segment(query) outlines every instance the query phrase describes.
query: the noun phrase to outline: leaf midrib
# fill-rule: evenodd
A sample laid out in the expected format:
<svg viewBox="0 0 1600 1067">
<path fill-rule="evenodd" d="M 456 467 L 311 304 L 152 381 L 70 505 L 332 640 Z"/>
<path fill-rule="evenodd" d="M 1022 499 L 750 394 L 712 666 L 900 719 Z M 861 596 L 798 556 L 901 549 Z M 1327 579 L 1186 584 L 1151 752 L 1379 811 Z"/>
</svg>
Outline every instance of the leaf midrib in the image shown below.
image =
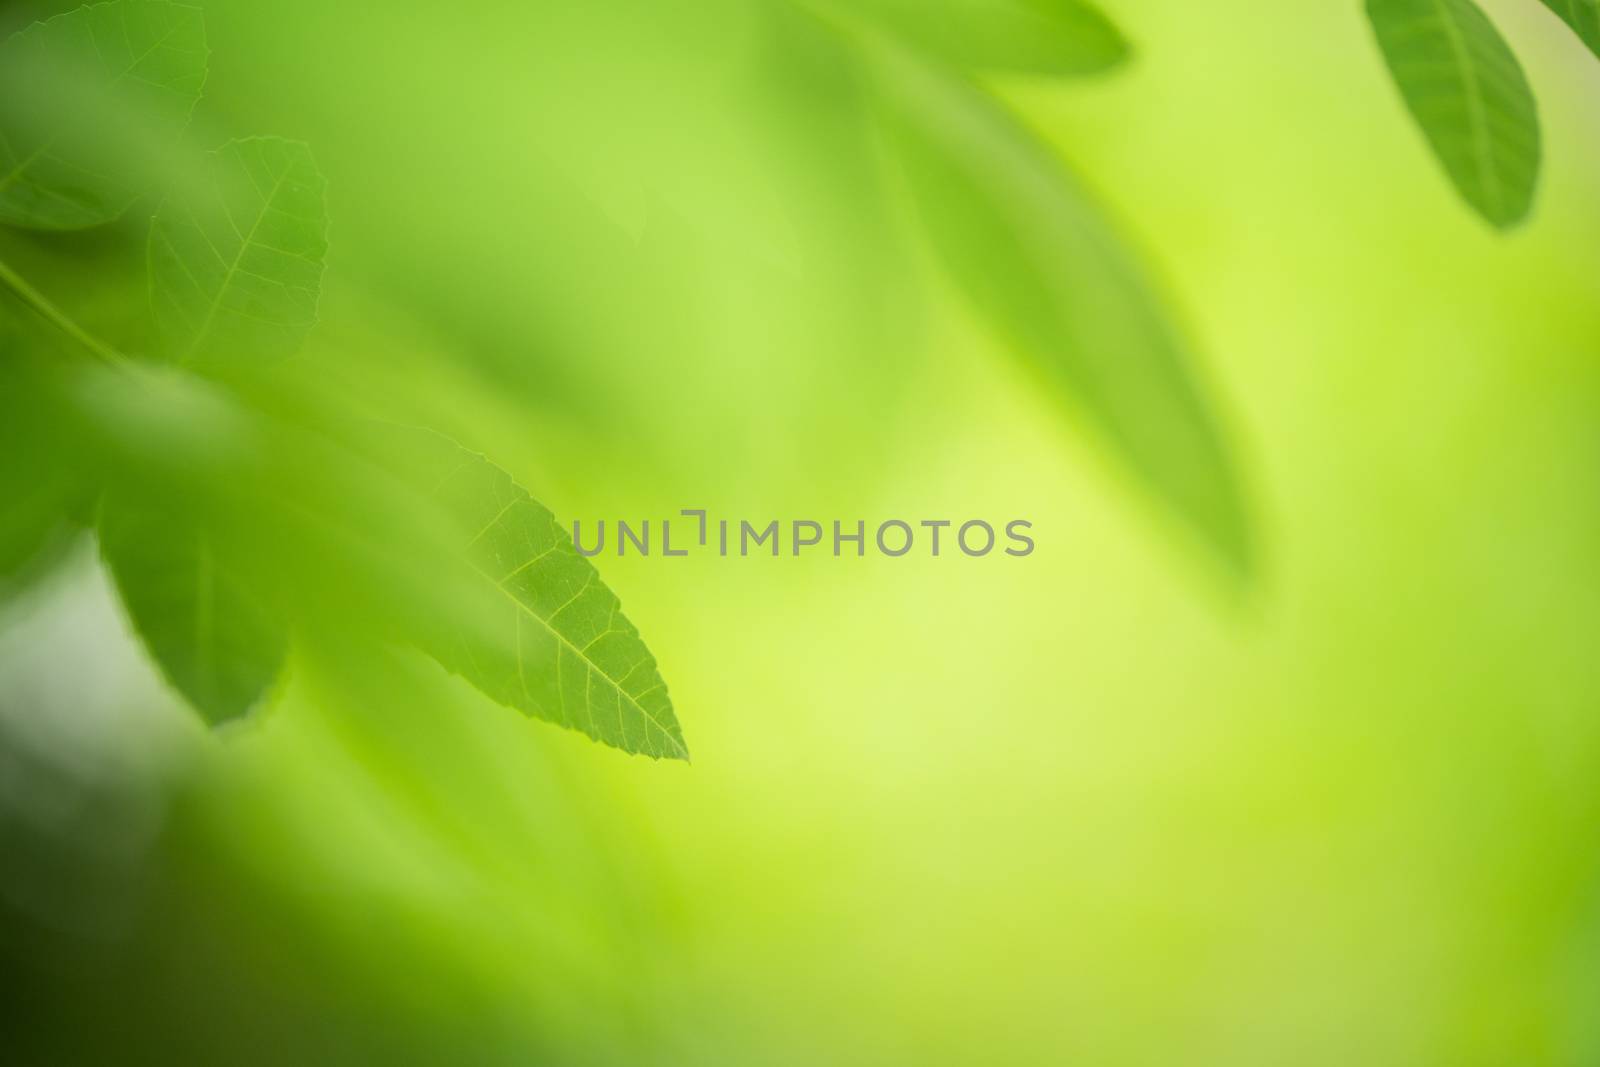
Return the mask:
<svg viewBox="0 0 1600 1067">
<path fill-rule="evenodd" d="M 687 747 L 676 734 L 640 704 L 586 654 L 530 607 L 505 588 L 489 573 L 474 561 L 468 560 L 469 566 L 524 614 L 534 619 L 564 645 L 572 650 L 593 673 L 598 674 L 617 691 L 621 699 L 657 728 L 670 742 L 671 750 L 684 760 L 690 759 Z M 332 520 L 327 516 L 285 495 L 273 494 L 273 500 L 285 509 L 295 513 L 343 539 L 354 542 L 367 550 L 377 550 L 377 545 L 364 534 Z M 517 651 L 519 675 L 522 669 L 522 651 L 519 643 Z"/>
<path fill-rule="evenodd" d="M 272 209 L 272 205 L 293 170 L 292 162 L 276 180 L 271 190 L 264 199 L 262 208 L 256 217 L 248 234 L 241 235 L 241 242 L 211 302 L 204 320 L 184 357 L 184 362 L 190 361 L 203 345 L 212 328 L 225 296 L 238 273 L 244 256 L 252 245 L 261 225 Z"/>
<path fill-rule="evenodd" d="M 686 747 L 665 725 L 622 688 L 621 684 L 612 678 L 584 651 L 554 627 L 553 623 L 540 615 L 475 562 L 471 566 L 520 610 L 538 622 L 554 637 L 573 652 L 591 671 L 604 679 L 626 703 L 662 732 L 678 753 L 686 759 L 688 755 Z M 519 671 L 521 671 L 522 652 L 520 643 L 517 651 Z"/>
<path fill-rule="evenodd" d="M 1491 144 L 1483 88 L 1476 70 L 1471 61 L 1459 26 L 1455 22 L 1447 0 L 1432 0 L 1465 83 L 1464 92 L 1468 102 L 1469 126 L 1480 176 L 1492 201 L 1497 216 L 1504 211 L 1504 193 L 1491 156 Z"/>
</svg>

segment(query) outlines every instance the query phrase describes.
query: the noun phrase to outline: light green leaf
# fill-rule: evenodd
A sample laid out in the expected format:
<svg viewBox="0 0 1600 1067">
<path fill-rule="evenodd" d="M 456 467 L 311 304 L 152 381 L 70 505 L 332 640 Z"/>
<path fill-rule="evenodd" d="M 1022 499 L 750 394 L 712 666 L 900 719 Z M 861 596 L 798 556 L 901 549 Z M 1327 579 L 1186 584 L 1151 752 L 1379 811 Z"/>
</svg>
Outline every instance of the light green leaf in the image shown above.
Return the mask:
<svg viewBox="0 0 1600 1067">
<path fill-rule="evenodd" d="M 1541 0 L 1544 4 L 1566 22 L 1596 56 L 1600 56 L 1600 0 Z"/>
<path fill-rule="evenodd" d="M 1367 0 L 1367 11 L 1387 63 L 1407 105 L 1460 194 L 1488 223 L 1505 230 L 1525 219 L 1531 207 L 1540 168 L 1541 138 L 1535 99 L 1515 55 L 1483 12 L 1470 0 Z"/>
<path fill-rule="evenodd" d="M 968 70 L 1058 76 L 1089 74 L 1112 69 L 1127 58 L 1129 46 L 1116 26 L 1095 7 L 1080 0 L 855 0 L 840 9 L 858 15 L 942 61 Z"/>
<path fill-rule="evenodd" d="M 1068 405 L 1079 411 L 1145 485 L 1241 575 L 1251 569 L 1251 539 L 1235 474 L 1216 422 L 1190 365 L 1190 354 L 1135 259 L 1076 180 L 1054 155 L 986 97 L 894 50 L 878 56 L 884 83 L 891 140 L 931 240 L 949 273 L 989 323 Z"/>
<path fill-rule="evenodd" d="M 216 360 L 248 361 L 280 357 L 295 351 L 316 319 L 326 244 L 325 182 L 305 144 L 281 139 L 262 137 L 229 142 L 208 157 L 209 178 L 191 202 L 169 198 L 158 211 L 150 234 L 149 263 L 152 308 L 171 358 L 183 363 Z"/>
<path fill-rule="evenodd" d="M 620 608 L 620 602 L 550 512 L 490 461 L 431 431 L 396 429 L 394 460 L 406 479 L 424 489 L 454 529 L 450 536 L 477 576 L 477 589 L 461 589 L 446 626 L 426 629 L 419 639 L 425 651 L 498 702 L 584 733 L 617 748 L 658 758 L 689 758 L 667 690 L 652 655 Z"/>
<path fill-rule="evenodd" d="M 211 726 L 241 717 L 257 704 L 279 673 L 286 655 L 287 627 L 231 566 L 226 549 L 196 518 L 170 508 L 156 508 L 113 494 L 104 501 L 98 527 L 102 554 L 113 575 L 130 620 L 162 672 Z"/>
<path fill-rule="evenodd" d="M 501 469 L 437 433 L 319 413 L 318 401 L 247 376 L 228 388 L 176 368 L 107 369 L 85 365 L 69 393 L 72 429 L 91 441 L 124 499 L 160 500 L 180 531 L 203 527 L 234 588 L 266 590 L 276 611 L 315 641 L 322 635 L 355 635 L 414 645 L 496 701 L 628 751 L 669 758 L 687 758 L 682 733 L 653 658 L 590 562 L 578 554 L 567 532 Z M 163 571 L 182 571 L 174 550 L 157 561 Z M 146 554 L 159 551 L 148 539 L 135 541 Z"/>
<path fill-rule="evenodd" d="M 197 8 L 155 0 L 116 0 L 74 10 L 28 27 L 0 43 L 0 223 L 39 229 L 76 229 L 107 223 L 121 216 L 144 189 L 143 153 L 152 143 L 175 137 L 186 123 L 205 80 L 207 53 L 202 16 Z"/>
</svg>

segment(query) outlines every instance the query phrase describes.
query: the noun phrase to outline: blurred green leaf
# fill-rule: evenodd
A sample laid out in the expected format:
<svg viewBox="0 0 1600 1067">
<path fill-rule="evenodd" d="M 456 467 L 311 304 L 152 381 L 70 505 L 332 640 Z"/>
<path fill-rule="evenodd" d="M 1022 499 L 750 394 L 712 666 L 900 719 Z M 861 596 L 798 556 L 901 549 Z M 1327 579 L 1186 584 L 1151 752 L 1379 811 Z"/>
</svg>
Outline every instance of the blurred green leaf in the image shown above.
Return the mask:
<svg viewBox="0 0 1600 1067">
<path fill-rule="evenodd" d="M 70 513 L 85 494 L 85 477 L 74 441 L 64 430 L 53 406 L 44 401 L 35 382 L 18 365 L 23 357 L 18 339 L 9 331 L 0 331 L 0 502 L 0 597 L 21 586 L 74 526 Z"/>
<path fill-rule="evenodd" d="M 899 38 L 954 66 L 979 71 L 1065 76 L 1102 72 L 1118 65 L 1128 56 L 1129 46 L 1117 27 L 1096 7 L 1078 0 L 855 0 L 844 8 L 893 33 Z"/>
<path fill-rule="evenodd" d="M 1600 0 L 1541 0 L 1544 4 L 1566 22 L 1596 56 L 1600 56 Z"/>
<path fill-rule="evenodd" d="M 1541 140 L 1536 101 L 1515 55 L 1484 13 L 1470 0 L 1367 0 L 1367 11 L 1387 63 L 1407 105 L 1460 194 L 1488 223 L 1505 230 L 1525 219 L 1531 207 L 1540 167 Z"/>
<path fill-rule="evenodd" d="M 1252 567 L 1251 537 L 1238 483 L 1214 416 L 1195 379 L 1188 351 L 1138 264 L 1085 191 L 1055 156 L 984 95 L 894 50 L 881 53 L 892 145 L 934 246 L 954 280 L 1022 358 L 1087 418 L 1160 501 L 1190 524 L 1236 572 L 1247 573 Z"/>
<path fill-rule="evenodd" d="M 551 515 L 499 468 L 435 432 L 351 419 L 341 411 L 324 411 L 292 385 L 240 381 L 230 390 L 180 370 L 85 368 L 71 389 L 78 428 L 102 454 L 118 486 L 158 503 L 185 539 L 189 514 L 215 536 L 213 560 L 227 560 L 238 582 L 312 641 L 358 634 L 416 646 L 494 700 L 630 752 L 686 759 L 682 734 L 655 662 L 613 595 Z M 177 570 L 193 553 L 146 544 L 139 551 L 157 555 L 151 569 Z M 194 619 L 170 593 L 164 611 L 180 621 Z"/>
<path fill-rule="evenodd" d="M 107 223 L 121 216 L 143 190 L 140 169 L 134 165 L 130 141 L 175 136 L 187 122 L 205 79 L 207 55 L 202 15 L 196 8 L 155 0 L 116 0 L 75 10 L 27 27 L 0 44 L 0 222 L 29 228 L 76 229 Z"/>
<path fill-rule="evenodd" d="M 396 457 L 407 480 L 422 488 L 440 505 L 454 530 L 453 540 L 493 595 L 477 597 L 470 611 L 458 614 L 456 626 L 431 630 L 423 649 L 498 702 L 576 730 L 623 750 L 659 758 L 689 757 L 666 687 L 634 625 L 621 613 L 619 600 L 545 507 L 537 502 L 502 469 L 431 430 L 395 430 Z"/>
<path fill-rule="evenodd" d="M 230 565 L 225 545 L 219 545 L 200 520 L 169 508 L 156 508 L 128 496 L 113 493 L 104 501 L 98 525 L 101 549 L 134 628 L 166 676 L 211 726 L 241 717 L 258 703 L 281 669 L 287 650 L 287 627 Z"/>
<path fill-rule="evenodd" d="M 326 247 L 325 182 L 305 144 L 276 138 L 261 137 L 232 141 L 210 155 L 208 180 L 193 198 L 168 198 L 158 211 L 151 230 L 149 259 L 152 308 L 171 356 L 181 362 L 222 359 L 240 361 L 279 357 L 293 352 L 315 321 Z"/>
<path fill-rule="evenodd" d="M 29 476 L 23 476 L 14 453 L 8 453 L 4 460 L 0 460 L 0 493 L 4 494 L 6 505 L 0 512 L 0 594 L 7 592 L 51 543 L 64 524 L 65 497 L 70 486 L 54 468 Z"/>
</svg>

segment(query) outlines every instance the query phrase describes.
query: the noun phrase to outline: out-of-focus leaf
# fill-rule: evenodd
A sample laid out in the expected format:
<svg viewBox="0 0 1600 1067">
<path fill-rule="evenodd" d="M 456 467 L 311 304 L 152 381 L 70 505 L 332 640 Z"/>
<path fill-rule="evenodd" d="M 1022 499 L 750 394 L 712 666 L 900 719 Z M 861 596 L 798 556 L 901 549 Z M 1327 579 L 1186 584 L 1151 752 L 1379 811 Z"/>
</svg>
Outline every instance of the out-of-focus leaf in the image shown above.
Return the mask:
<svg viewBox="0 0 1600 1067">
<path fill-rule="evenodd" d="M 1566 22 L 1596 56 L 1600 56 L 1600 0 L 1541 0 L 1544 4 Z"/>
<path fill-rule="evenodd" d="M 6 504 L 0 511 L 0 595 L 5 595 L 29 570 L 31 565 L 52 543 L 65 525 L 63 515 L 69 483 L 65 483 L 53 469 L 28 477 L 19 477 L 19 453 L 7 453 L 0 461 L 0 492 L 5 492 Z"/>
<path fill-rule="evenodd" d="M 115 493 L 104 501 L 98 527 L 102 554 L 111 571 L 130 620 L 162 672 L 211 726 L 244 716 L 257 703 L 279 673 L 286 654 L 287 626 L 230 566 L 225 544 L 219 545 L 200 520 L 168 508 L 156 508 Z"/>
<path fill-rule="evenodd" d="M 50 549 L 61 545 L 74 526 L 68 514 L 85 494 L 86 474 L 72 437 L 64 431 L 52 406 L 43 401 L 38 385 L 16 365 L 23 356 L 9 331 L 0 334 L 0 404 L 0 511 L 0 597 L 24 584 L 42 560 L 51 559 Z"/>
<path fill-rule="evenodd" d="M 423 649 L 498 702 L 587 734 L 620 749 L 659 758 L 688 758 L 687 750 L 665 684 L 637 630 L 621 612 L 619 600 L 553 517 L 503 470 L 432 431 L 395 429 L 393 458 L 407 481 L 423 489 L 439 507 L 453 531 L 452 538 L 491 595 L 473 597 L 473 606 L 450 626 L 427 630 Z"/>
<path fill-rule="evenodd" d="M 683 736 L 653 658 L 590 562 L 578 554 L 567 532 L 501 469 L 434 432 L 324 416 L 294 394 L 247 380 L 236 393 L 174 368 L 117 372 L 84 367 L 73 393 L 78 428 L 103 453 L 119 484 L 200 518 L 245 588 L 265 591 L 271 610 L 310 632 L 357 633 L 414 645 L 500 703 L 574 729 L 620 749 L 661 758 L 687 758 Z"/>
<path fill-rule="evenodd" d="M 1536 102 L 1516 57 L 1485 14 L 1470 0 L 1367 0 L 1367 11 L 1389 69 L 1407 105 L 1460 194 L 1486 220 L 1498 229 L 1508 229 L 1525 219 L 1531 207 L 1540 169 L 1541 139 Z"/>
<path fill-rule="evenodd" d="M 207 53 L 202 15 L 197 8 L 155 0 L 115 0 L 74 10 L 23 29 L 0 44 L 0 223 L 39 229 L 76 229 L 107 223 L 121 216 L 143 190 L 139 146 L 176 135 L 186 123 L 205 80 Z"/>
<path fill-rule="evenodd" d="M 950 274 L 992 326 L 1071 405 L 1080 410 L 1154 495 L 1184 520 L 1239 574 L 1251 569 L 1252 545 L 1240 488 L 1219 428 L 1190 366 L 1190 354 L 1135 259 L 1086 193 L 1056 157 L 986 97 L 893 50 L 880 54 L 891 139 L 930 238 Z"/>
<path fill-rule="evenodd" d="M 177 361 L 216 360 L 251 361 L 291 354 L 315 322 L 326 246 L 325 182 L 305 144 L 276 138 L 262 137 L 232 141 L 210 155 L 208 181 L 191 197 L 170 198 L 160 207 L 151 229 L 149 257 L 152 308 L 171 357 Z"/>
<path fill-rule="evenodd" d="M 899 38 L 948 63 L 970 70 L 1056 76 L 1097 73 L 1118 66 L 1129 54 L 1128 44 L 1116 26 L 1097 8 L 1080 0 L 852 0 L 842 8 L 873 22 Z"/>
</svg>

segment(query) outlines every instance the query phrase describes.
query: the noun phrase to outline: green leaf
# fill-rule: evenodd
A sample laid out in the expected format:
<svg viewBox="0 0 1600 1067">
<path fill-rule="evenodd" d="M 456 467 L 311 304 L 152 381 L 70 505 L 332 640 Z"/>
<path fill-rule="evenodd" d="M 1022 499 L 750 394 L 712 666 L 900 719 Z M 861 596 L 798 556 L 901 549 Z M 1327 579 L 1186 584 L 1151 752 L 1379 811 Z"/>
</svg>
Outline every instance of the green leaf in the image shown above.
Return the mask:
<svg viewBox="0 0 1600 1067">
<path fill-rule="evenodd" d="M 47 402 L 37 381 L 18 366 L 24 358 L 10 332 L 0 329 L 0 503 L 0 598 L 27 584 L 42 562 L 54 562 L 52 550 L 62 546 L 74 528 L 70 512 L 85 496 L 88 479 L 76 443 L 63 426 L 54 405 Z"/>
<path fill-rule="evenodd" d="M 186 123 L 205 80 L 207 53 L 202 15 L 196 8 L 155 0 L 117 0 L 73 10 L 23 29 L 0 44 L 0 223 L 39 229 L 78 229 L 111 222 L 122 215 L 145 188 L 142 155 L 150 145 L 176 137 Z"/>
<path fill-rule="evenodd" d="M 315 322 L 326 248 L 325 182 L 305 144 L 276 138 L 259 137 L 230 142 L 209 156 L 207 180 L 192 200 L 169 198 L 161 206 L 151 227 L 149 261 L 152 308 L 171 358 L 183 363 L 214 360 L 257 361 L 292 354 Z"/>
<path fill-rule="evenodd" d="M 959 68 L 988 72 L 1066 76 L 1096 73 L 1116 67 L 1128 57 L 1130 47 L 1116 26 L 1096 8 L 1080 0 L 856 0 L 843 10 L 868 20 L 927 53 Z"/>
<path fill-rule="evenodd" d="M 65 512 L 71 485 L 60 476 L 62 472 L 53 467 L 26 478 L 17 477 L 17 460 L 13 453 L 0 459 L 0 493 L 4 493 L 6 502 L 0 513 L 0 596 L 22 583 L 34 564 L 68 527 Z"/>
<path fill-rule="evenodd" d="M 1541 0 L 1544 4 L 1570 26 L 1596 56 L 1600 56 L 1600 0 Z"/>
<path fill-rule="evenodd" d="M 496 701 L 569 728 L 626 751 L 661 758 L 689 758 L 666 686 L 637 630 L 621 612 L 619 601 L 550 513 L 499 467 L 432 431 L 395 428 L 393 460 L 409 482 L 421 488 L 446 516 L 454 549 L 464 556 L 477 578 L 477 589 L 462 589 L 446 626 L 427 626 L 420 639 L 423 649 Z"/>
<path fill-rule="evenodd" d="M 1407 105 L 1460 194 L 1488 223 L 1505 230 L 1524 220 L 1530 211 L 1540 168 L 1541 139 L 1536 102 L 1515 55 L 1483 12 L 1470 0 L 1367 0 L 1367 11 L 1387 63 Z"/>
<path fill-rule="evenodd" d="M 317 400 L 248 375 L 228 388 L 175 367 L 112 369 L 79 367 L 70 395 L 72 429 L 90 441 L 125 499 L 162 501 L 186 547 L 198 525 L 212 535 L 212 559 L 232 580 L 227 587 L 270 591 L 272 605 L 314 644 L 325 635 L 362 635 L 415 646 L 501 704 L 577 730 L 615 747 L 660 758 L 687 758 L 683 737 L 655 661 L 597 572 L 553 518 L 502 470 L 437 433 L 368 422 L 321 410 Z M 176 577 L 162 585 L 173 617 L 190 619 Z M 181 573 L 194 551 L 169 548 L 156 570 Z M 160 553 L 162 541 L 154 531 L 130 538 L 143 554 Z"/>
<path fill-rule="evenodd" d="M 104 501 L 98 525 L 102 554 L 113 575 L 130 620 L 162 672 L 211 726 L 241 717 L 257 704 L 280 672 L 288 646 L 286 626 L 230 564 L 225 544 L 215 539 L 197 517 L 166 507 L 158 508 L 113 494 Z"/>
<path fill-rule="evenodd" d="M 980 313 L 1058 396 L 1084 415 L 1115 453 L 1172 512 L 1182 518 L 1241 576 L 1251 570 L 1251 539 L 1238 483 L 1214 417 L 1190 367 L 1190 354 L 1136 261 L 1078 182 L 1057 158 L 987 97 L 895 51 L 880 54 L 892 144 L 936 252 Z"/>
</svg>

